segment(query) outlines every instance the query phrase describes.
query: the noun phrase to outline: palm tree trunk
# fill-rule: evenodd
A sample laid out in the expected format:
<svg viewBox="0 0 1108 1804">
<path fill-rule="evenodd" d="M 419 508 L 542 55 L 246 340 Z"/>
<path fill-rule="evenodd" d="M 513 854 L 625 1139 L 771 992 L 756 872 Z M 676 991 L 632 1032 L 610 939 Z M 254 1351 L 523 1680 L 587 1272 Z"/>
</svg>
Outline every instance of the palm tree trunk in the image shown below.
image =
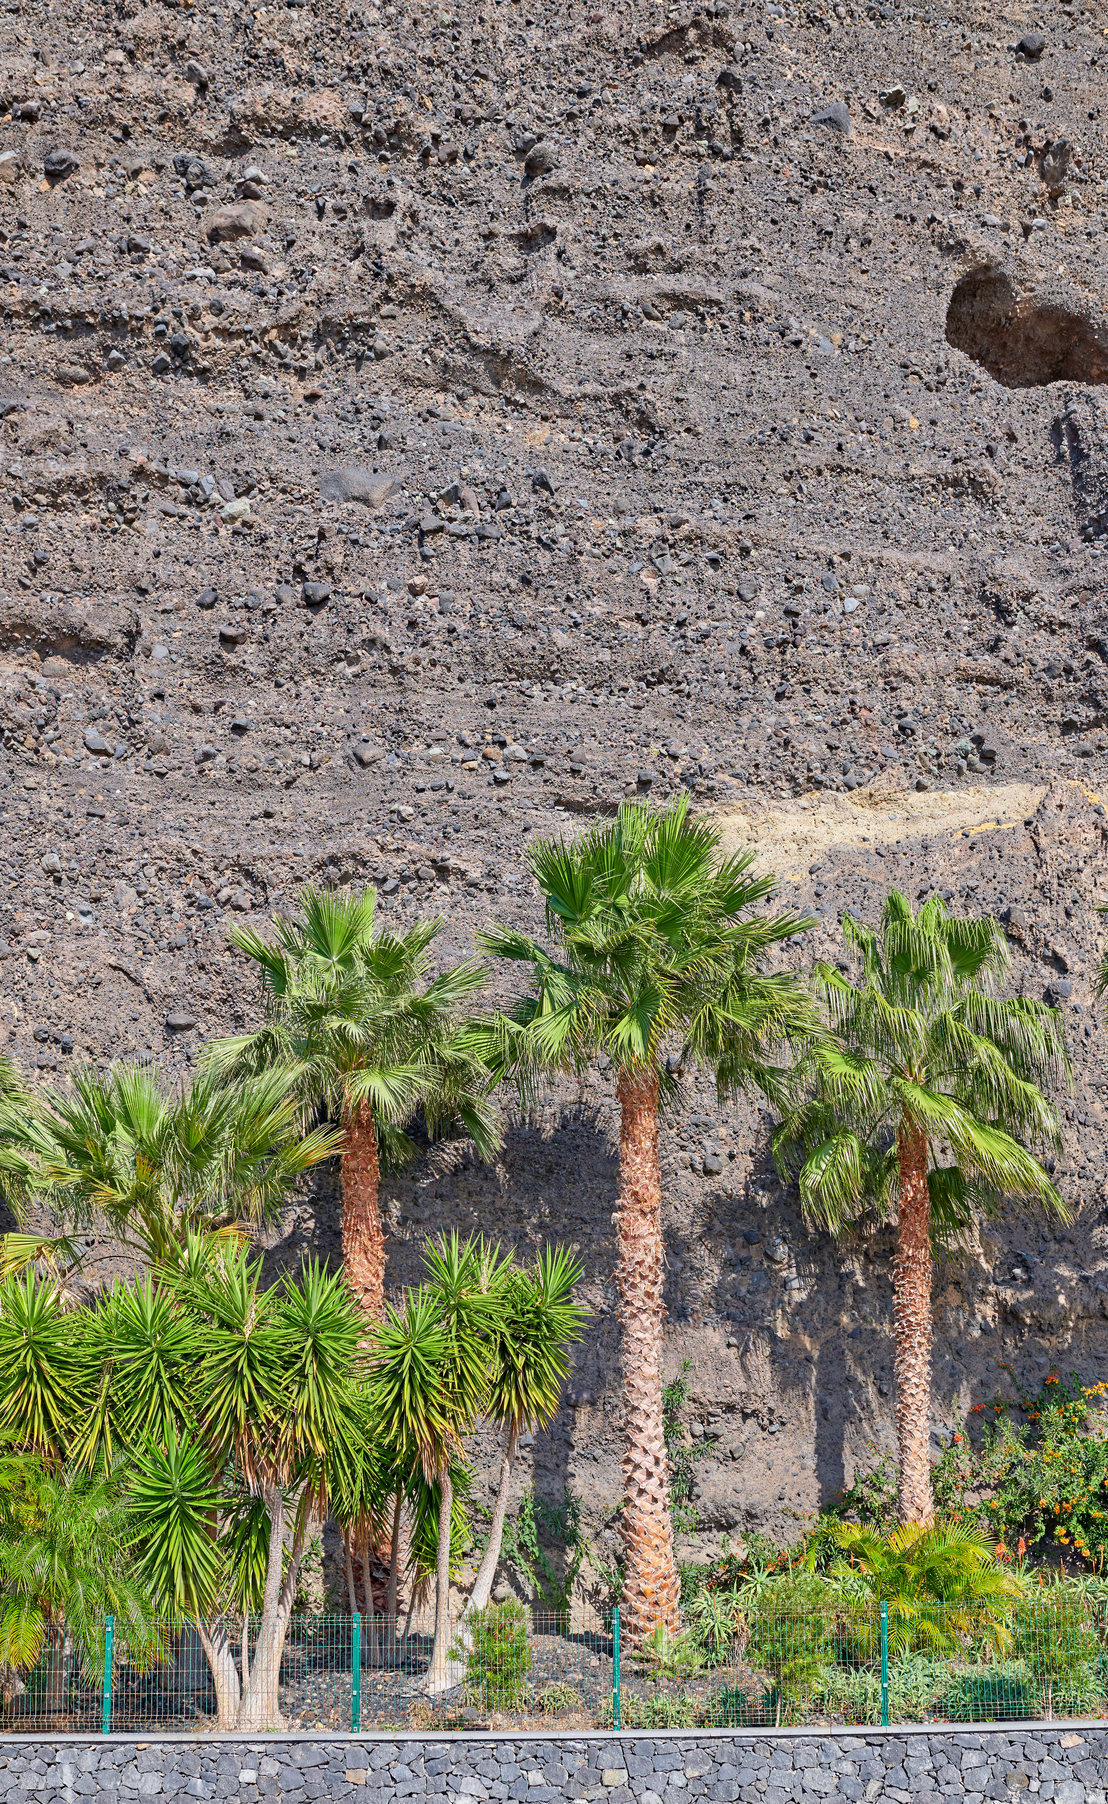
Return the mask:
<svg viewBox="0 0 1108 1804">
<path fill-rule="evenodd" d="M 898 1247 L 894 1267 L 894 1313 L 896 1408 L 899 1454 L 898 1514 L 901 1522 L 928 1526 L 935 1520 L 931 1481 L 930 1442 L 932 1403 L 931 1372 L 933 1322 L 932 1317 L 932 1268 L 930 1205 L 927 1176 L 928 1142 L 924 1132 L 904 1126 L 899 1133 L 897 1147 L 899 1168 Z"/>
<path fill-rule="evenodd" d="M 488 1606 L 499 1561 L 507 1510 L 511 1475 L 518 1450 L 520 1429 L 517 1423 L 510 1427 L 502 1457 L 499 1484 L 491 1521 L 489 1539 L 465 1614 Z"/>
<path fill-rule="evenodd" d="M 457 1682 L 458 1675 L 453 1672 L 448 1658 L 450 1641 L 450 1563 L 453 1491 L 450 1471 L 447 1465 L 441 1475 L 441 1493 L 437 1542 L 435 1635 L 427 1683 L 428 1692 L 432 1694 L 447 1689 Z"/>
<path fill-rule="evenodd" d="M 369 1108 L 363 1105 L 343 1112 L 345 1143 L 341 1164 L 342 1204 L 342 1250 L 345 1274 L 350 1291 L 368 1320 L 380 1321 L 385 1314 L 385 1244 L 379 1205 L 380 1171 L 376 1130 Z"/>
<path fill-rule="evenodd" d="M 673 1631 L 679 1624 L 680 1593 L 669 1508 L 669 1476 L 662 1412 L 662 1345 L 664 1257 L 661 1224 L 661 1178 L 658 1151 L 658 1079 L 654 1072 L 623 1070 L 616 1086 L 621 1110 L 619 1208 L 617 1218 L 617 1278 L 622 1339 L 622 1364 L 627 1442 L 622 1464 L 624 1500 L 621 1522 L 625 1548 L 622 1606 L 627 1637 L 633 1643 L 650 1634 L 660 1622 Z"/>
</svg>

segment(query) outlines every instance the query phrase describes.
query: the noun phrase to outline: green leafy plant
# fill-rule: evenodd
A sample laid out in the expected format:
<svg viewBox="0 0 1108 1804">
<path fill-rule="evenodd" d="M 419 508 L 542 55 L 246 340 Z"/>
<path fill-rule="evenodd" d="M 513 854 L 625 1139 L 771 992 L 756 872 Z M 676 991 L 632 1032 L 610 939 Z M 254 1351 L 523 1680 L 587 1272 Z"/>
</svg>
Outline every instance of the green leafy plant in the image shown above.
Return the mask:
<svg viewBox="0 0 1108 1804">
<path fill-rule="evenodd" d="M 642 1638 L 636 1650 L 637 1661 L 646 1670 L 665 1680 L 687 1679 L 696 1676 L 703 1670 L 704 1659 L 696 1638 L 689 1629 L 672 1633 L 660 1622 L 649 1636 Z"/>
<path fill-rule="evenodd" d="M 645 1694 L 624 1690 L 621 1697 L 621 1724 L 624 1729 L 687 1729 L 699 1726 L 700 1712 L 697 1701 L 686 1694 L 659 1692 Z M 597 1713 L 597 1725 L 601 1728 L 611 1728 L 613 1723 L 613 1708 L 611 1699 L 606 1699 Z"/>
<path fill-rule="evenodd" d="M 696 1534 L 699 1524 L 699 1515 L 692 1503 L 696 1464 L 711 1453 L 711 1444 L 686 1443 L 681 1416 L 689 1395 L 687 1375 L 691 1368 L 691 1362 L 686 1360 L 673 1380 L 663 1386 L 662 1397 L 663 1430 L 670 1471 L 670 1511 L 674 1534 Z"/>
<path fill-rule="evenodd" d="M 452 1650 L 452 1657 L 465 1660 L 465 1695 L 468 1702 L 480 1708 L 501 1710 L 519 1708 L 524 1701 L 532 1663 L 529 1619 L 522 1606 L 514 1599 L 470 1612 L 466 1619 L 468 1648 L 460 1644 Z"/>
<path fill-rule="evenodd" d="M 539 1609 L 561 1616 L 567 1612 L 589 1548 L 581 1527 L 581 1500 L 567 1487 L 556 1504 L 536 1496 L 533 1486 L 523 1493 L 516 1515 L 505 1523 L 504 1554 L 532 1587 Z"/>
<path fill-rule="evenodd" d="M 1034 1591 L 1014 1612 L 1011 1652 L 1024 1665 L 1038 1693 L 1043 1714 L 1049 1719 L 1058 1710 L 1068 1714 L 1100 1698 L 1103 1688 L 1095 1673 L 1102 1656 L 1102 1636 L 1086 1604 L 1068 1594 L 1064 1585 L 1055 1583 Z"/>
<path fill-rule="evenodd" d="M 581 1712 L 584 1708 L 584 1699 L 576 1687 L 566 1681 L 554 1681 L 542 1687 L 536 1696 L 535 1701 L 537 1707 L 543 1714 L 554 1715 L 572 1712 Z"/>
<path fill-rule="evenodd" d="M 979 1435 L 967 1427 L 955 1431 L 934 1472 L 935 1497 L 946 1513 L 972 1523 L 995 1538 L 1002 1558 L 1019 1561 L 1049 1547 L 1067 1561 L 1078 1560 L 1090 1571 L 1103 1574 L 1108 1564 L 1108 1439 L 1092 1411 L 1106 1391 L 1103 1383 L 1084 1387 L 1076 1375 L 1049 1374 L 1037 1392 L 1028 1392 L 1011 1372 L 1017 1395 L 976 1405 L 970 1415 L 984 1418 Z"/>
</svg>

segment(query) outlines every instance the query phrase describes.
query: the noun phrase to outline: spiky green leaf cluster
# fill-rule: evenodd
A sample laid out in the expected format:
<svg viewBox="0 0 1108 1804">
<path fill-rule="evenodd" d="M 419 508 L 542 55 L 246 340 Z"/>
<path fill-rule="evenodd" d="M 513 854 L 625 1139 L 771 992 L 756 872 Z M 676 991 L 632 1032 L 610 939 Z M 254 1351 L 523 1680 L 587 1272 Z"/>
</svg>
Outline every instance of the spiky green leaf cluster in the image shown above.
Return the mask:
<svg viewBox="0 0 1108 1804">
<path fill-rule="evenodd" d="M 1049 1149 L 1060 1139 L 1057 1111 L 1045 1092 L 1067 1079 L 1068 1068 L 1058 1011 L 1032 999 L 995 994 L 1010 961 L 1005 935 L 992 918 L 953 918 L 940 897 L 932 897 L 915 913 L 900 893 L 889 894 L 877 932 L 844 915 L 843 934 L 857 974 L 823 962 L 814 969 L 815 990 L 830 1031 L 809 1041 L 798 1064 L 791 1102 L 774 1142 L 781 1169 L 796 1174 L 807 1219 L 836 1233 L 871 1209 L 881 1216 L 894 1205 L 897 1188 L 897 1137 L 903 1132 L 922 1135 L 929 1149 L 932 1231 L 940 1244 L 964 1234 L 977 1213 L 990 1213 L 1004 1197 L 1030 1198 L 1064 1220 L 1066 1206 L 1032 1148 Z"/>
<path fill-rule="evenodd" d="M 656 1072 L 665 1091 L 673 1091 L 674 1072 L 689 1058 L 713 1069 L 722 1095 L 755 1083 L 772 1096 L 781 1092 L 783 1073 L 772 1061 L 773 1048 L 814 1024 L 806 997 L 793 975 L 768 969 L 770 951 L 811 924 L 790 911 L 771 915 L 757 908 L 773 891 L 774 879 L 752 874 L 753 853 L 721 859 L 719 828 L 709 820 L 690 818 L 687 797 L 662 812 L 628 802 L 614 818 L 573 841 L 541 840 L 530 846 L 529 861 L 544 899 L 551 950 L 516 930 L 494 929 L 478 936 L 486 952 L 531 967 L 531 994 L 489 1027 L 489 1058 L 530 1086 L 549 1069 L 580 1070 L 600 1054 L 620 1069 Z"/>
<path fill-rule="evenodd" d="M 293 1072 L 302 1105 L 309 1115 L 322 1103 L 336 1121 L 364 1107 L 370 1109 L 386 1164 L 402 1164 L 415 1150 L 405 1130 L 420 1108 L 432 1135 L 467 1133 L 485 1156 L 499 1144 L 496 1120 L 488 1101 L 491 1075 L 481 1059 L 481 1041 L 465 1020 L 464 1007 L 485 980 L 481 964 L 471 959 L 432 977 L 430 952 L 443 924 L 437 918 L 402 931 L 377 926 L 373 886 L 330 891 L 309 886 L 300 892 L 296 916 L 274 919 L 269 940 L 245 925 L 231 929 L 231 941 L 255 962 L 261 979 L 265 1021 L 257 1031 L 216 1041 L 208 1054 L 212 1067 L 230 1077 L 279 1069 Z"/>
</svg>

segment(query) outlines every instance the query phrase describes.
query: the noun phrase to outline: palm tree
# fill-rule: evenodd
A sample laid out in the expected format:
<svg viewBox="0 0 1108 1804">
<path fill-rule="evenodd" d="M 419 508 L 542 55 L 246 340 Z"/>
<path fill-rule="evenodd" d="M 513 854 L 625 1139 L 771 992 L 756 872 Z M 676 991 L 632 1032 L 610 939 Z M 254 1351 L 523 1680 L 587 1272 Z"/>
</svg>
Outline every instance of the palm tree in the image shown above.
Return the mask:
<svg viewBox="0 0 1108 1804">
<path fill-rule="evenodd" d="M 672 1631 L 678 1622 L 680 1592 L 673 1547 L 662 1401 L 663 1248 L 658 1130 L 659 1104 L 674 1097 L 687 1062 L 703 1064 L 715 1073 L 721 1095 L 752 1084 L 777 1097 L 783 1076 L 770 1062 L 770 1047 L 805 1026 L 808 1009 L 794 978 L 765 970 L 769 950 L 809 925 L 795 915 L 752 912 L 773 891 L 773 878 L 751 876 L 752 853 L 719 861 L 720 833 L 712 823 L 689 819 L 687 797 L 662 813 L 625 803 L 614 822 L 596 827 L 575 842 L 541 841 L 530 847 L 529 860 L 545 901 L 551 951 L 521 932 L 500 928 L 479 936 L 486 951 L 531 966 L 532 990 L 498 1025 L 501 1063 L 529 1086 L 541 1071 L 580 1071 L 598 1059 L 610 1060 L 621 1114 L 617 1266 L 622 1332 L 626 1435 L 622 1529 L 625 1546 L 623 1600 L 628 1633 L 642 1640 L 660 1623 Z"/>
<path fill-rule="evenodd" d="M 818 964 L 813 977 L 832 1038 L 813 1041 L 798 1073 L 798 1101 L 788 1108 L 774 1143 L 781 1169 L 798 1174 L 801 1204 L 808 1220 L 838 1235 L 870 1207 L 881 1217 L 896 1213 L 898 1246 L 894 1269 L 894 1322 L 899 1452 L 899 1511 L 902 1522 L 927 1526 L 934 1518 L 929 1453 L 931 1416 L 932 1246 L 965 1233 L 978 1213 L 992 1211 L 1004 1196 L 1035 1200 L 1063 1221 L 1069 1214 L 1050 1176 L 1023 1143 L 1057 1144 L 1058 1115 L 1041 1090 L 1069 1073 L 1059 1014 L 1027 997 L 999 998 L 994 992 L 1010 961 L 1005 935 L 991 918 L 955 919 L 937 896 L 915 913 L 901 893 L 889 894 L 876 933 L 845 914 L 843 939 L 860 966 L 856 981 L 831 964 Z"/>
<path fill-rule="evenodd" d="M 208 1071 L 175 1093 L 150 1068 L 122 1065 L 103 1075 L 89 1068 L 75 1071 L 71 1091 L 49 1090 L 7 1098 L 0 1105 L 0 1160 L 5 1162 L 12 1191 L 44 1200 L 75 1226 L 99 1222 L 158 1267 L 177 1260 L 191 1231 L 238 1230 L 267 1220 L 284 1200 L 295 1177 L 337 1151 L 339 1136 L 323 1127 L 300 1131 L 298 1099 L 287 1072 L 272 1069 L 232 1085 Z M 8 1252 L 11 1265 L 40 1257 L 48 1248 L 40 1236 L 11 1236 Z"/>
<path fill-rule="evenodd" d="M 93 1475 L 78 1469 L 52 1467 L 31 1453 L 0 1456 L 0 1662 L 14 1671 L 32 1669 L 46 1653 L 46 1709 L 51 1716 L 60 1716 L 66 1708 L 67 1658 L 75 1650 L 86 1669 L 95 1675 L 102 1670 L 104 1617 L 113 1614 L 133 1660 L 142 1665 L 161 1651 L 150 1590 L 136 1569 L 135 1554 L 139 1535 L 120 1472 Z"/>
<path fill-rule="evenodd" d="M 503 1302 L 493 1322 L 487 1414 L 503 1428 L 505 1440 L 487 1544 L 466 1610 L 467 1615 L 488 1606 L 499 1561 L 512 1474 L 522 1433 L 546 1426 L 554 1416 L 569 1365 L 569 1347 L 579 1339 L 587 1310 L 573 1299 L 583 1270 L 579 1260 L 565 1247 L 544 1248 L 531 1267 L 510 1272 Z"/>
<path fill-rule="evenodd" d="M 306 887 L 298 897 L 299 913 L 290 920 L 275 918 L 271 943 L 246 926 L 232 929 L 231 942 L 254 959 L 260 971 L 265 1021 L 255 1032 L 218 1041 L 208 1052 L 215 1067 L 230 1077 L 284 1065 L 294 1067 L 306 1117 L 322 1104 L 342 1126 L 342 1251 L 347 1280 L 366 1317 L 379 1321 L 384 1315 L 385 1246 L 379 1206 L 380 1163 L 401 1164 L 415 1150 L 404 1130 L 421 1108 L 429 1133 L 467 1133 L 484 1156 L 497 1146 L 495 1123 L 485 1101 L 491 1080 L 479 1057 L 478 1042 L 462 1020 L 462 1005 L 484 982 L 481 965 L 468 960 L 429 981 L 430 951 L 442 921 L 422 922 L 403 932 L 375 926 L 375 891 L 368 886 L 334 893 Z"/>
<path fill-rule="evenodd" d="M 1026 1594 L 1024 1579 L 998 1565 L 994 1548 L 978 1531 L 947 1521 L 926 1526 L 908 1522 L 885 1534 L 864 1524 L 834 1523 L 819 1532 L 809 1550 L 809 1559 L 825 1546 L 836 1554 L 826 1571 L 846 1601 L 865 1604 L 866 1629 L 873 1623 L 874 1605 L 887 1604 L 890 1652 L 898 1656 L 925 1648 L 939 1655 L 951 1655 L 973 1630 L 988 1629 L 999 1647 L 1007 1640 L 1006 1608 Z"/>
</svg>

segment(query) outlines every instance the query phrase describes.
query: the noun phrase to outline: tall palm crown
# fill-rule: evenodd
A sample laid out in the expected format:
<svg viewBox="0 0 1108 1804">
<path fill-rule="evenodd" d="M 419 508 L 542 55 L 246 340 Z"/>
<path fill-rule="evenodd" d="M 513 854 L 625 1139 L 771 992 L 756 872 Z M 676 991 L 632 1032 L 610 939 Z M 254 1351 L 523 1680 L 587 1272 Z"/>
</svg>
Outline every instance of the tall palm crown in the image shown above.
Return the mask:
<svg viewBox="0 0 1108 1804">
<path fill-rule="evenodd" d="M 157 1265 L 178 1259 L 189 1233 L 263 1221 L 281 1204 L 296 1177 L 337 1150 L 338 1137 L 326 1129 L 302 1130 L 289 1072 L 269 1069 L 233 1086 L 211 1073 L 202 1074 L 183 1090 L 173 1091 L 149 1068 L 123 1065 L 102 1076 L 91 1068 L 76 1071 L 70 1091 L 48 1090 L 0 1100 L 0 1159 L 6 1171 L 9 1198 L 20 1201 L 37 1194 L 78 1227 L 99 1221 Z M 9 1255 L 25 1243 L 33 1258 L 46 1246 L 37 1236 L 10 1236 Z"/>
<path fill-rule="evenodd" d="M 856 980 L 830 964 L 818 964 L 813 977 L 831 1034 L 813 1041 L 799 1069 L 798 1101 L 787 1111 L 774 1144 L 782 1168 L 798 1173 L 801 1203 L 809 1220 L 837 1234 L 868 1210 L 897 1217 L 898 1247 L 894 1271 L 894 1323 L 900 1456 L 899 1505 L 902 1521 L 927 1525 L 933 1518 L 930 1472 L 932 1242 L 954 1239 L 1007 1196 L 1032 1199 L 1065 1220 L 1067 1211 L 1059 1193 L 1028 1145 L 1054 1146 L 1059 1136 L 1057 1112 L 1042 1090 L 1067 1077 L 1068 1067 L 1058 1012 L 1028 997 L 1000 998 L 994 992 L 1010 961 L 1005 935 L 991 918 L 955 919 L 935 896 L 915 914 L 903 895 L 893 891 L 886 900 L 877 932 L 844 915 L 842 935 L 860 967 Z"/>
<path fill-rule="evenodd" d="M 304 888 L 295 918 L 273 920 L 270 942 L 248 927 L 233 928 L 230 940 L 256 962 L 261 976 L 265 1022 L 256 1032 L 217 1041 L 209 1054 L 217 1070 L 229 1074 L 256 1072 L 277 1065 L 294 1066 L 305 1110 L 325 1106 L 342 1124 L 343 1259 L 348 1282 L 366 1314 L 380 1320 L 384 1312 L 385 1252 L 379 1205 L 380 1158 L 397 1165 L 414 1150 L 404 1130 L 421 1107 L 430 1133 L 466 1132 L 485 1156 L 497 1145 L 495 1123 L 486 1101 L 490 1078 L 460 1011 L 484 980 L 481 965 L 469 960 L 429 980 L 431 946 L 442 928 L 439 920 L 421 922 L 403 932 L 377 927 L 372 886 L 333 892 Z"/>
<path fill-rule="evenodd" d="M 531 966 L 532 990 L 500 1024 L 500 1059 L 527 1084 L 543 1069 L 580 1070 L 600 1054 L 612 1060 L 621 1115 L 618 1265 L 627 1441 L 624 1461 L 625 1617 L 633 1637 L 678 1621 L 679 1591 L 668 1506 L 668 1469 L 662 1418 L 663 1251 L 658 1130 L 659 1099 L 675 1094 L 679 1072 L 688 1059 L 714 1069 L 721 1094 L 752 1083 L 777 1097 L 784 1075 L 771 1061 L 772 1046 L 804 1026 L 808 1012 L 794 978 L 765 970 L 769 949 L 808 925 L 793 914 L 768 915 L 751 912 L 773 889 L 772 877 L 751 877 L 752 854 L 718 860 L 720 833 L 710 822 L 689 819 L 687 797 L 663 813 L 626 803 L 614 822 L 599 826 L 575 842 L 540 841 L 531 848 L 530 863 L 544 898 L 552 951 L 520 932 L 500 928 L 480 936 L 487 951 Z"/>
</svg>

